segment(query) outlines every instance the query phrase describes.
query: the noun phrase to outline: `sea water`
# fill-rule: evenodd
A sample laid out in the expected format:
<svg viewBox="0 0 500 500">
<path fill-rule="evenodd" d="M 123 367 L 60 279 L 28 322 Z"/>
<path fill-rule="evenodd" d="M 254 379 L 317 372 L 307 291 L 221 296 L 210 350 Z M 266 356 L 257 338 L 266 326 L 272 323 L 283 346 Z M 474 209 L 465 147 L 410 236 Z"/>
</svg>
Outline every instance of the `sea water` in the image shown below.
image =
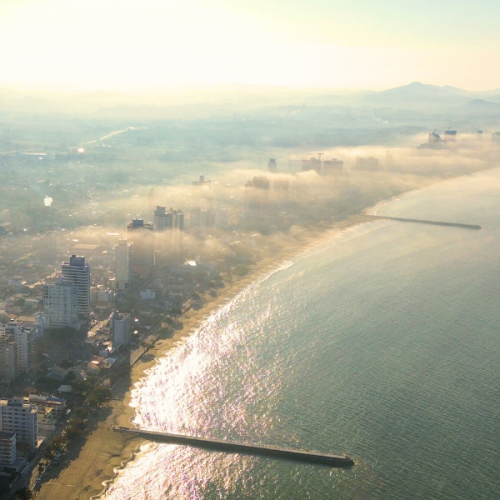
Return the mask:
<svg viewBox="0 0 500 500">
<path fill-rule="evenodd" d="M 108 499 L 259 499 L 492 499 L 500 497 L 500 267 L 500 171 L 496 170 L 451 180 L 408 195 L 380 208 L 380 215 L 480 224 L 481 231 L 380 220 L 355 227 L 284 264 L 271 274 L 260 279 L 212 317 L 189 340 L 160 361 L 141 382 L 133 397 L 137 408 L 136 424 L 142 428 L 332 453 L 346 453 L 357 461 L 354 468 L 341 469 L 267 458 L 212 452 L 176 445 L 147 445 L 145 452 L 123 469 L 107 492 Z"/>
</svg>

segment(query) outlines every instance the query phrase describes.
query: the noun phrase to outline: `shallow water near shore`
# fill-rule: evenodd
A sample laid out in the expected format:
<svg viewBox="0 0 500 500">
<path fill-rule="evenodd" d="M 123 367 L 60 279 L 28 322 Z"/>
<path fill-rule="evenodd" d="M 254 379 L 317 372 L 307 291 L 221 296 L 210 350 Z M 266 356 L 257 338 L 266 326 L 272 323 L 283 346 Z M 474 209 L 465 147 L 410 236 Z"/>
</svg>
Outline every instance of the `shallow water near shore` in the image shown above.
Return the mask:
<svg viewBox="0 0 500 500">
<path fill-rule="evenodd" d="M 333 453 L 347 453 L 358 462 L 354 468 L 345 470 L 264 458 L 216 453 L 173 445 L 155 445 L 127 465 L 107 491 L 106 499 L 209 499 L 214 498 L 319 499 L 492 499 L 500 495 L 498 422 L 500 417 L 500 270 L 498 255 L 500 244 L 500 172 L 496 170 L 452 180 L 403 197 L 379 208 L 378 214 L 482 225 L 482 231 L 385 221 L 379 221 L 356 226 L 289 261 L 267 277 L 259 280 L 207 319 L 202 327 L 157 364 L 139 384 L 133 399 L 137 409 L 136 424 L 144 428 Z"/>
</svg>

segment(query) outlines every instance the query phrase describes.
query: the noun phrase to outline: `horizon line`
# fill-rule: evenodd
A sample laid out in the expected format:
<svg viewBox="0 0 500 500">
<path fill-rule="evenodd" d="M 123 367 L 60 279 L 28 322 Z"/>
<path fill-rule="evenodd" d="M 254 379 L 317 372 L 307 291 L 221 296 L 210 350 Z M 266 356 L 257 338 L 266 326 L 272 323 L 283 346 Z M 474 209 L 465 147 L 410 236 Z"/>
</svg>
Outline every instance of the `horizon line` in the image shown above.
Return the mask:
<svg viewBox="0 0 500 500">
<path fill-rule="evenodd" d="M 4 83 L 0 82 L 0 91 L 6 89 L 21 92 L 36 92 L 59 93 L 63 94 L 68 93 L 82 93 L 139 94 L 150 93 L 191 91 L 214 90 L 226 88 L 245 88 L 283 90 L 294 91 L 356 93 L 374 93 L 388 91 L 411 86 L 412 85 L 420 85 L 424 87 L 431 87 L 443 89 L 449 88 L 472 93 L 480 93 L 500 91 L 500 87 L 480 90 L 471 90 L 451 85 L 437 85 L 429 83 L 423 83 L 419 81 L 412 81 L 405 84 L 385 88 L 373 89 L 366 88 L 324 87 L 298 87 L 282 85 L 235 82 L 205 84 L 197 83 L 183 83 L 172 85 L 162 85 L 140 86 L 125 88 L 117 86 L 113 88 L 107 87 L 94 87 L 90 86 L 86 88 L 70 85 L 43 84 L 31 85 L 23 83 Z"/>
</svg>

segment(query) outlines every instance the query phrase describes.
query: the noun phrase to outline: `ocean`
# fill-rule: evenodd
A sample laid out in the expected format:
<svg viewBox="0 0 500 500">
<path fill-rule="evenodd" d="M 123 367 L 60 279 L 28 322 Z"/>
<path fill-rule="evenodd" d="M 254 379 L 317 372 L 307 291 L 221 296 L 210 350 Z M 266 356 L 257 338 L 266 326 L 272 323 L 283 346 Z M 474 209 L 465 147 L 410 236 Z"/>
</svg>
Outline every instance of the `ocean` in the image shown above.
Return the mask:
<svg viewBox="0 0 500 500">
<path fill-rule="evenodd" d="M 120 472 L 108 490 L 105 499 L 371 499 L 492 499 L 500 497 L 500 265 L 500 170 L 492 170 L 447 181 L 407 195 L 379 207 L 378 215 L 449 221 L 482 225 L 481 231 L 379 220 L 354 227 L 278 266 L 209 318 L 195 334 L 159 362 L 138 385 L 133 397 L 137 408 L 136 424 L 143 428 L 333 453 L 346 453 L 357 461 L 352 469 L 339 469 L 267 458 L 216 453 L 182 446 L 150 444 Z"/>
</svg>

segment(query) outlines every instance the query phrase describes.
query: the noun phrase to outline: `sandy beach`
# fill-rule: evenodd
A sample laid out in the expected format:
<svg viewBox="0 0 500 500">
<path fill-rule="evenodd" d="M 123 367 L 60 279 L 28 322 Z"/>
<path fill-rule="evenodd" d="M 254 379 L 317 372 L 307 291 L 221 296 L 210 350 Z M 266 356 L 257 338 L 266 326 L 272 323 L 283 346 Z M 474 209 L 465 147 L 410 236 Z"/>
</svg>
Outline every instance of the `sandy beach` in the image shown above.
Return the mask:
<svg viewBox="0 0 500 500">
<path fill-rule="evenodd" d="M 117 470 L 123 467 L 127 461 L 132 460 L 142 444 L 147 443 L 143 439 L 114 432 L 112 426 L 129 426 L 135 414 L 134 408 L 130 406 L 134 386 L 156 362 L 158 358 L 164 356 L 186 338 L 196 332 L 209 315 L 231 300 L 243 290 L 261 277 L 265 276 L 283 262 L 355 225 L 371 221 L 370 217 L 356 215 L 326 228 L 300 232 L 295 238 L 290 238 L 290 242 L 280 254 L 267 257 L 251 267 L 248 274 L 228 284 L 221 290 L 216 298 L 206 302 L 199 310 L 191 309 L 178 318 L 183 327 L 177 329 L 172 337 L 158 340 L 154 348 L 142 355 L 132 368 L 130 378 L 120 380 L 113 389 L 114 399 L 89 419 L 89 429 L 85 436 L 70 444 L 59 466 L 52 466 L 44 476 L 40 489 L 36 493 L 36 499 L 47 500 L 59 499 L 70 500 L 80 500 L 100 497 L 104 492 L 106 483 L 113 480 Z"/>
</svg>

